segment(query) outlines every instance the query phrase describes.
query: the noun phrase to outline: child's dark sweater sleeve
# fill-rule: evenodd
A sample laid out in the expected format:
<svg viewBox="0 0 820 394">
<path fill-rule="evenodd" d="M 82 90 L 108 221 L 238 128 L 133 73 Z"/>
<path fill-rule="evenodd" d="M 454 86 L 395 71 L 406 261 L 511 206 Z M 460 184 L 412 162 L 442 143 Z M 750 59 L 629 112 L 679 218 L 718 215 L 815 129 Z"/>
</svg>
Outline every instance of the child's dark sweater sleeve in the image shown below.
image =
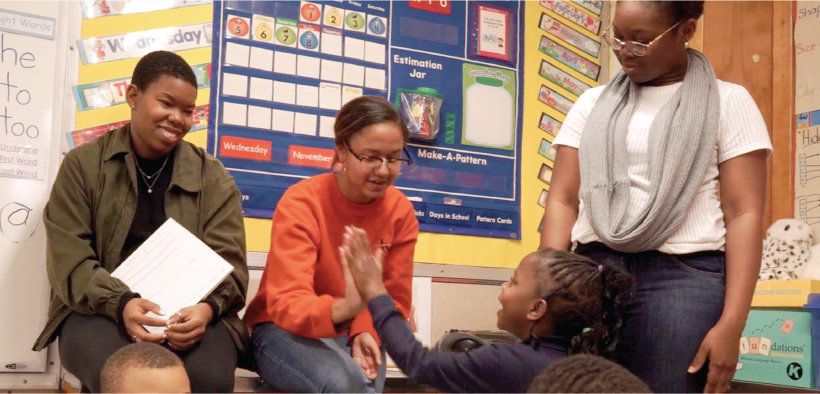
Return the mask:
<svg viewBox="0 0 820 394">
<path fill-rule="evenodd" d="M 389 294 L 371 300 L 368 305 L 374 321 L 374 325 L 388 353 L 402 371 L 415 382 L 426 384 L 445 392 L 506 392 L 517 391 L 517 377 L 503 372 L 513 370 L 524 360 L 517 359 L 508 349 L 497 346 L 484 346 L 469 353 L 443 353 L 427 350 L 417 341 L 393 303 Z"/>
</svg>

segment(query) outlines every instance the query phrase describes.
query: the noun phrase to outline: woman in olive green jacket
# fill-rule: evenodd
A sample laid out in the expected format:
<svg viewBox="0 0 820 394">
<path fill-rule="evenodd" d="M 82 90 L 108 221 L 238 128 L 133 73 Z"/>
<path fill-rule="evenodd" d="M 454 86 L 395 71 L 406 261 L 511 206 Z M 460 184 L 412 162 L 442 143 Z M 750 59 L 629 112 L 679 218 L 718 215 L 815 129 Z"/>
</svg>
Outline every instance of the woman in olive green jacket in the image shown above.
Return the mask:
<svg viewBox="0 0 820 394">
<path fill-rule="evenodd" d="M 86 389 L 99 392 L 99 373 L 109 356 L 129 343 L 142 341 L 160 343 L 175 351 L 184 360 L 193 392 L 231 392 L 238 359 L 248 352 L 248 333 L 237 315 L 245 303 L 248 279 L 240 192 L 220 162 L 199 148 L 181 140 L 191 127 L 197 91 L 196 79 L 189 65 L 179 56 L 169 52 L 153 52 L 142 58 L 136 67 L 125 97 L 132 110 L 131 123 L 69 152 L 61 167 L 44 214 L 48 241 L 47 256 L 48 276 L 54 291 L 47 325 L 33 349 L 39 351 L 60 336 L 60 355 L 65 368 L 80 379 Z M 142 326 L 166 326 L 166 321 L 145 316 L 148 311 L 163 315 L 158 306 L 132 292 L 127 285 L 109 274 L 168 218 L 173 218 L 235 267 L 233 271 L 204 301 L 167 317 L 169 323 L 164 334 L 150 334 Z"/>
</svg>

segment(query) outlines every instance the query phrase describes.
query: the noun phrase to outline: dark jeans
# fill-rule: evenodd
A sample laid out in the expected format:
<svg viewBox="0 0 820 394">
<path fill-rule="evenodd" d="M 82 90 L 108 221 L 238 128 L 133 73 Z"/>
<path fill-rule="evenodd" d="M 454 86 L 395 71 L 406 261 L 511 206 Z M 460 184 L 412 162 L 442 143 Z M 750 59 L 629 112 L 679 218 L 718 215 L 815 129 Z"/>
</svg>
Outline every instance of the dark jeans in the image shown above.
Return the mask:
<svg viewBox="0 0 820 394">
<path fill-rule="evenodd" d="M 621 253 L 613 250 L 600 243 L 580 244 L 575 251 L 600 262 L 605 262 L 625 268 L 633 277 L 632 297 L 625 312 L 620 342 L 617 348 L 619 362 L 649 385 L 654 392 L 702 392 L 705 386 L 709 366 L 707 362 L 698 373 L 689 374 L 687 370 L 707 332 L 717 323 L 723 310 L 725 287 L 724 252 L 701 252 L 685 255 L 670 255 L 655 251 L 638 253 Z"/>
<path fill-rule="evenodd" d="M 100 392 L 100 373 L 107 359 L 118 350 L 132 343 L 129 335 L 123 326 L 106 316 L 96 315 L 85 315 L 74 311 L 63 324 L 59 336 L 59 347 L 61 360 L 65 369 L 74 375 L 81 381 L 84 391 Z M 175 352 L 183 361 L 190 380 L 192 393 L 231 393 L 234 388 L 234 375 L 238 358 L 234 343 L 225 325 L 219 321 L 209 325 L 202 340 L 187 351 Z"/>
<path fill-rule="evenodd" d="M 386 359 L 382 349 L 382 364 L 379 370 L 379 376 L 375 382 L 369 380 L 362 369 L 350 355 L 350 349 L 345 338 L 334 338 L 312 339 L 295 335 L 269 322 L 255 325 L 253 329 L 253 339 L 255 356 L 259 374 L 268 384 L 281 391 L 288 392 L 333 393 L 378 393 L 382 392 L 386 375 Z"/>
</svg>

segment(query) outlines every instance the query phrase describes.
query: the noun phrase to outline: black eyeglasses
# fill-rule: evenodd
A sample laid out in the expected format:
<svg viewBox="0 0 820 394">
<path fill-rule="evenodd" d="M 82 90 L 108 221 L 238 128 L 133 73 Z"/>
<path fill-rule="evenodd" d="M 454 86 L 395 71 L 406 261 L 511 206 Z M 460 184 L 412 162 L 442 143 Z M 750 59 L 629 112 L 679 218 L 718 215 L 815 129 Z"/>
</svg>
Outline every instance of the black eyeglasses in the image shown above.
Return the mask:
<svg viewBox="0 0 820 394">
<path fill-rule="evenodd" d="M 635 41 L 630 41 L 624 42 L 607 33 L 612 26 L 611 24 L 603 33 L 602 36 L 615 52 L 620 51 L 624 46 L 634 55 L 640 57 L 645 56 L 650 46 L 656 42 L 673 29 L 684 21 L 680 21 L 669 28 L 647 44 L 645 44 Z"/>
<path fill-rule="evenodd" d="M 382 164 L 386 164 L 389 171 L 394 172 L 400 172 L 403 162 L 410 166 L 413 162 L 406 147 L 401 148 L 408 159 L 387 157 L 386 158 L 360 155 L 353 151 L 345 141 L 344 146 L 356 159 L 360 161 L 360 167 L 363 172 L 368 173 L 376 171 Z"/>
</svg>

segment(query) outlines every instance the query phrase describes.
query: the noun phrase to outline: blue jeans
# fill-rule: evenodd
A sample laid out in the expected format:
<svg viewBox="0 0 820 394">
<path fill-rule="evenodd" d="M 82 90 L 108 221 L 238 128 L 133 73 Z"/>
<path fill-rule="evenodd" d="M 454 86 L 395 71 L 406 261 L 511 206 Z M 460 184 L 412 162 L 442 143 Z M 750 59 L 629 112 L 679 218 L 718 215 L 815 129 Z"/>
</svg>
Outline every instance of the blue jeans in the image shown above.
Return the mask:
<svg viewBox="0 0 820 394">
<path fill-rule="evenodd" d="M 655 251 L 638 253 L 621 253 L 613 250 L 600 243 L 580 244 L 575 251 L 600 262 L 605 262 L 622 267 L 633 276 L 632 297 L 625 312 L 620 339 L 617 349 L 619 363 L 646 382 L 654 392 L 701 393 L 705 386 L 709 367 L 708 362 L 696 374 L 689 374 L 687 370 L 707 332 L 718 322 L 723 310 L 725 287 L 724 252 L 701 252 L 685 255 L 670 255 Z"/>
<path fill-rule="evenodd" d="M 386 374 L 386 362 L 384 350 L 382 349 L 382 364 L 379 371 L 379 375 L 375 382 L 368 379 L 359 365 L 352 359 L 346 337 L 337 338 L 309 339 L 292 334 L 270 322 L 257 324 L 253 328 L 253 338 L 255 356 L 259 374 L 267 383 L 279 391 L 290 392 L 333 393 L 382 393 Z"/>
</svg>

